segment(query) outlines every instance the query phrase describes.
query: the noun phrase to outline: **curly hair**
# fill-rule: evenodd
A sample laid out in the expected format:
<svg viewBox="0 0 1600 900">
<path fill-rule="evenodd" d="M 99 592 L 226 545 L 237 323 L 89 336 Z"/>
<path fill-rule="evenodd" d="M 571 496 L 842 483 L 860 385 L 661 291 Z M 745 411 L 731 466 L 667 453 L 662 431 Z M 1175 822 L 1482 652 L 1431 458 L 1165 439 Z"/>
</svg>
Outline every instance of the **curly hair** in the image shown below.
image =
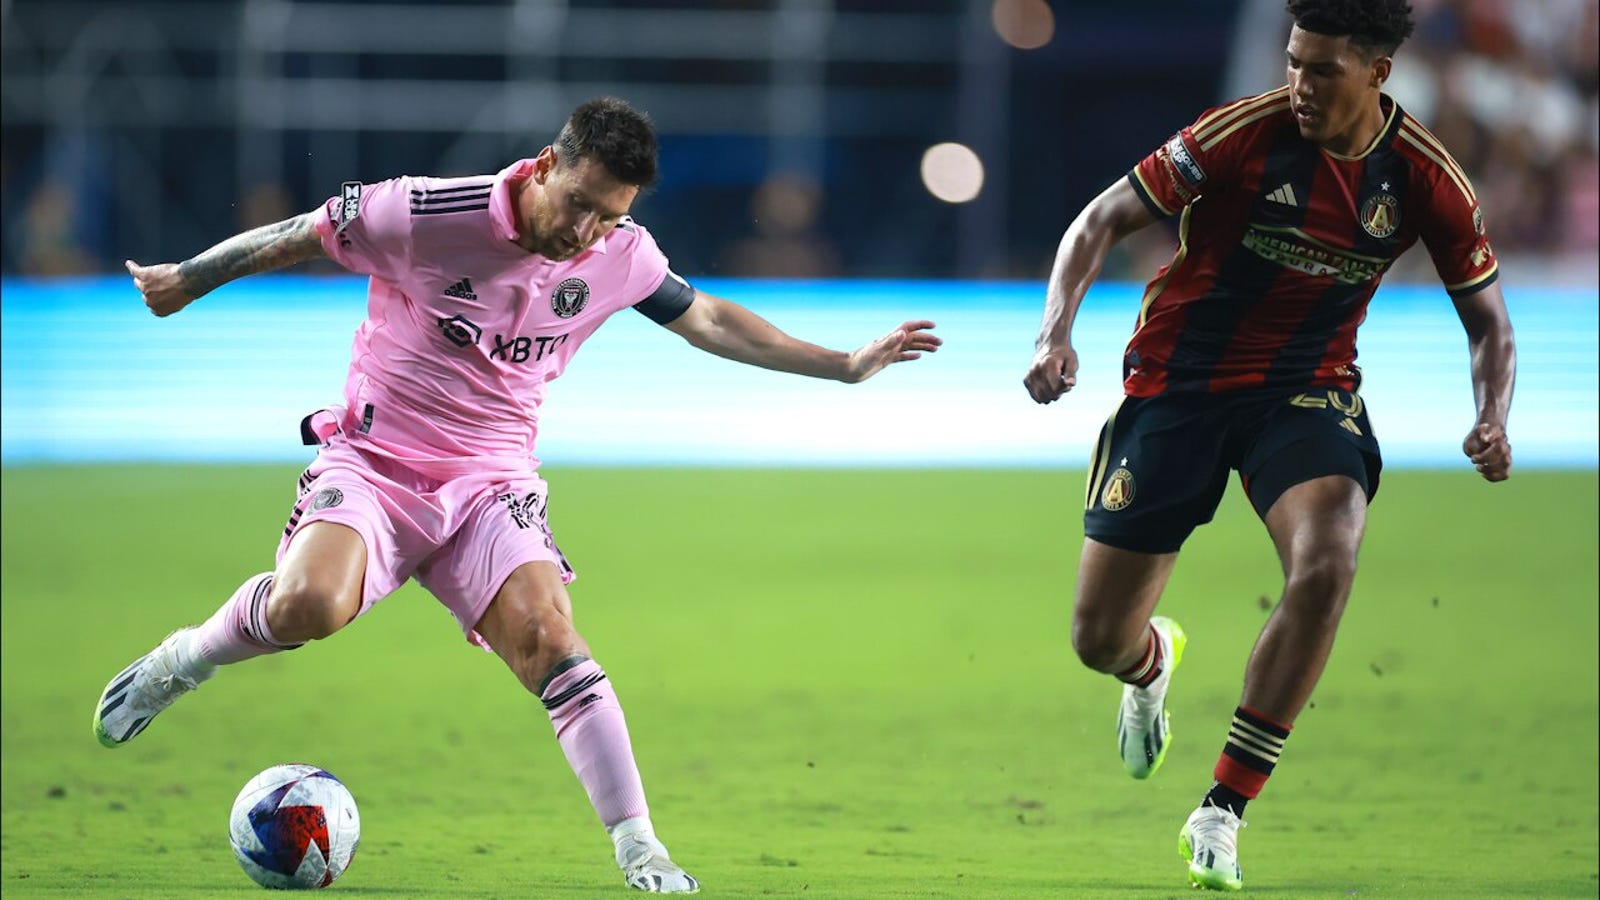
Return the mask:
<svg viewBox="0 0 1600 900">
<path fill-rule="evenodd" d="M 648 116 L 616 97 L 599 97 L 576 107 L 555 140 L 558 163 L 574 164 L 582 158 L 600 162 L 613 177 L 626 184 L 647 188 L 654 184 L 658 176 L 658 144 L 653 126 Z"/>
<path fill-rule="evenodd" d="M 1404 0 L 1286 0 L 1286 10 L 1302 30 L 1330 36 L 1348 36 L 1351 44 L 1370 59 L 1379 56 L 1392 56 L 1414 29 L 1411 4 Z"/>
</svg>

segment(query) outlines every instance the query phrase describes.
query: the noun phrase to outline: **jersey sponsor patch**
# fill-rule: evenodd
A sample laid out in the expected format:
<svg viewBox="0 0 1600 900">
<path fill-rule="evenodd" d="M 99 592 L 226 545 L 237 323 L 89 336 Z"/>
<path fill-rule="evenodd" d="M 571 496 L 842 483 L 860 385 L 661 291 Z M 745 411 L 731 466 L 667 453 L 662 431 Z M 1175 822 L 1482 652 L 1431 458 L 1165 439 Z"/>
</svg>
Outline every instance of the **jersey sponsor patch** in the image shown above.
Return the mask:
<svg viewBox="0 0 1600 900">
<path fill-rule="evenodd" d="M 1207 176 L 1187 147 L 1181 134 L 1175 134 L 1164 146 L 1173 167 L 1192 188 L 1197 188 L 1205 182 Z"/>
<path fill-rule="evenodd" d="M 347 181 L 341 185 L 341 201 L 339 209 L 339 221 L 335 228 L 335 235 L 342 234 L 347 227 L 360 215 L 360 199 L 363 183 L 358 181 Z"/>
<path fill-rule="evenodd" d="M 1383 259 L 1341 250 L 1311 237 L 1299 229 L 1269 226 L 1252 223 L 1239 244 L 1263 258 L 1293 270 L 1317 277 L 1331 277 L 1343 283 L 1354 285 L 1364 284 L 1381 276 L 1389 264 Z"/>
</svg>

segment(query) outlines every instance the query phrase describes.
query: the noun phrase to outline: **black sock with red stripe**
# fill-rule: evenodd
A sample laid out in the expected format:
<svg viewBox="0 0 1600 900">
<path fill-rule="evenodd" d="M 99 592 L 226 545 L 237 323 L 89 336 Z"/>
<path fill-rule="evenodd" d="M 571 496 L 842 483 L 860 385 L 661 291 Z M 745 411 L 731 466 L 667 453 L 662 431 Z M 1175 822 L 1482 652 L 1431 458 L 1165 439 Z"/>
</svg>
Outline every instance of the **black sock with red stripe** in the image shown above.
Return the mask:
<svg viewBox="0 0 1600 900">
<path fill-rule="evenodd" d="M 1246 803 L 1257 796 L 1275 767 L 1291 728 L 1275 722 L 1256 712 L 1240 706 L 1236 710 L 1225 746 L 1214 769 L 1215 782 L 1202 801 L 1202 805 L 1211 805 L 1226 809 L 1242 817 Z"/>
</svg>

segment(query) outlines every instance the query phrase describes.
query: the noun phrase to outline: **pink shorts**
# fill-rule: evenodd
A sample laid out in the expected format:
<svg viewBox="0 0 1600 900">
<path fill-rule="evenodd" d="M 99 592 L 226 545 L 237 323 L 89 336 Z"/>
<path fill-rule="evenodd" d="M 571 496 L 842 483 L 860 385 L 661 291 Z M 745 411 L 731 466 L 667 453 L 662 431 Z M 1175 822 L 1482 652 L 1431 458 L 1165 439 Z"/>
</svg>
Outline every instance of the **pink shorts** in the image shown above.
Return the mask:
<svg viewBox="0 0 1600 900">
<path fill-rule="evenodd" d="M 441 480 L 424 476 L 396 461 L 352 447 L 340 436 L 334 436 L 299 479 L 297 499 L 276 555 L 280 563 L 297 531 L 314 522 L 335 522 L 355 530 L 366 544 L 367 560 L 360 616 L 413 577 L 449 609 L 470 642 L 491 649 L 474 627 L 513 570 L 528 562 L 550 562 L 558 567 L 566 584 L 576 576 L 550 535 L 546 519 L 548 487 L 535 473 L 484 473 Z"/>
</svg>

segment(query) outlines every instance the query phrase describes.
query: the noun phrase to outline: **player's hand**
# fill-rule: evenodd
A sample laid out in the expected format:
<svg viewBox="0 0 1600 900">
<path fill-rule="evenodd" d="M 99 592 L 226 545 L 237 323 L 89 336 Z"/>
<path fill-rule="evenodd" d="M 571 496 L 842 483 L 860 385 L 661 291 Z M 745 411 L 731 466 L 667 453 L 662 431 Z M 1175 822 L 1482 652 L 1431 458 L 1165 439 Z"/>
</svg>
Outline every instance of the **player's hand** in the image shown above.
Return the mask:
<svg viewBox="0 0 1600 900">
<path fill-rule="evenodd" d="M 1508 479 L 1512 463 L 1512 449 L 1502 426 L 1489 423 L 1478 423 L 1463 441 L 1463 451 L 1474 464 L 1479 474 L 1488 482 L 1499 482 Z"/>
<path fill-rule="evenodd" d="M 844 382 L 857 383 L 865 380 L 891 364 L 918 359 L 925 352 L 935 352 L 942 344 L 942 339 L 929 332 L 936 326 L 932 321 L 917 320 L 906 322 L 886 335 L 856 350 L 849 355 Z"/>
<path fill-rule="evenodd" d="M 164 317 L 178 312 L 197 298 L 185 286 L 177 264 L 161 264 L 150 266 L 142 266 L 131 260 L 127 260 L 124 265 L 144 298 L 145 304 L 155 316 Z"/>
<path fill-rule="evenodd" d="M 1023 382 L 1031 397 L 1038 403 L 1045 404 L 1052 402 L 1075 387 L 1078 356 L 1070 344 L 1063 346 L 1046 346 L 1040 347 Z"/>
</svg>

